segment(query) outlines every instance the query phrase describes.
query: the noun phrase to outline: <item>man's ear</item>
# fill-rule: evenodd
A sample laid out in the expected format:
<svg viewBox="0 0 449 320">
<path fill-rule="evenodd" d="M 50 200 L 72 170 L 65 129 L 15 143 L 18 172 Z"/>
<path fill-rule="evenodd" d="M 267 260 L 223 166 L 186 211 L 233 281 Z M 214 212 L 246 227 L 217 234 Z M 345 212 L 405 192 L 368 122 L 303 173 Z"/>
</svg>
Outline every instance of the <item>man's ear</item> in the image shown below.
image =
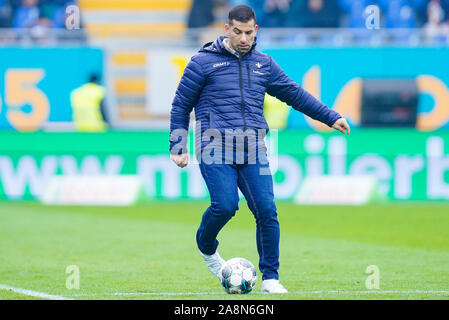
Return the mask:
<svg viewBox="0 0 449 320">
<path fill-rule="evenodd" d="M 224 27 L 226 33 L 228 34 L 230 29 L 230 28 L 229 24 L 225 24 Z"/>
</svg>

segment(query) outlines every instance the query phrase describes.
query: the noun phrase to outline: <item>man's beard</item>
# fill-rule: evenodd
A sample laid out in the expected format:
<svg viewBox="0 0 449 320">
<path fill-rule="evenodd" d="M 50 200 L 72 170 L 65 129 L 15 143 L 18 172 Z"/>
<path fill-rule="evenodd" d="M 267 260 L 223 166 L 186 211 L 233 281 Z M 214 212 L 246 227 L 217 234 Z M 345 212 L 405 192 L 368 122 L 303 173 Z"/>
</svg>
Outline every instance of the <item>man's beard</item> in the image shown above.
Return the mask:
<svg viewBox="0 0 449 320">
<path fill-rule="evenodd" d="M 238 46 L 237 45 L 237 49 L 235 49 L 237 52 L 242 54 L 246 53 L 250 50 L 251 46 L 252 45 L 248 44 L 246 49 L 243 49 Z"/>
</svg>

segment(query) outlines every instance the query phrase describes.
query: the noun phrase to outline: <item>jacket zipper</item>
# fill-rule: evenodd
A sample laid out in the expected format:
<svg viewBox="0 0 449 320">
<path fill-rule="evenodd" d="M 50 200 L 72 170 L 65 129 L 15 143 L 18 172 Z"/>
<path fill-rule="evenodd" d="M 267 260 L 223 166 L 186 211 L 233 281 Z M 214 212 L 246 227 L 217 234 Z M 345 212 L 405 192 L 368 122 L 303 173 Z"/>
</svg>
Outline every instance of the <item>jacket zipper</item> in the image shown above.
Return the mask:
<svg viewBox="0 0 449 320">
<path fill-rule="evenodd" d="M 245 116 L 245 103 L 243 85 L 242 71 L 241 64 L 241 58 L 238 59 L 239 67 L 239 80 L 241 96 L 241 112 L 244 124 L 244 131 L 246 131 L 247 127 Z M 249 69 L 249 66 L 248 67 Z"/>
<path fill-rule="evenodd" d="M 247 69 L 248 81 L 249 88 L 251 88 L 251 83 L 250 72 L 250 68 L 248 62 L 246 65 Z"/>
</svg>

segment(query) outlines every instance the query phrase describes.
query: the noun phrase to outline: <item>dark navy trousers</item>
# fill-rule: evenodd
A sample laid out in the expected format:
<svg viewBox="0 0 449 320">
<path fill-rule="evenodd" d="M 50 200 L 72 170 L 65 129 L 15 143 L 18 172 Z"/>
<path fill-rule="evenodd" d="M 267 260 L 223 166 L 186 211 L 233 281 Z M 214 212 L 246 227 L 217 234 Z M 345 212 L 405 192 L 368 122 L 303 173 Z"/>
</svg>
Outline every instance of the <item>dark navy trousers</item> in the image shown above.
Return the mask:
<svg viewBox="0 0 449 320">
<path fill-rule="evenodd" d="M 267 163 L 262 165 L 258 160 L 256 164 L 208 164 L 200 163 L 200 169 L 210 194 L 211 204 L 204 213 L 196 235 L 197 244 L 200 251 L 205 254 L 214 254 L 218 245 L 217 235 L 238 209 L 239 196 L 238 189 L 240 189 L 246 200 L 248 205 L 256 220 L 256 234 L 257 248 L 259 255 L 259 268 L 263 275 L 262 279 L 278 279 L 279 257 L 279 244 L 280 232 L 273 192 L 273 179 Z"/>
</svg>

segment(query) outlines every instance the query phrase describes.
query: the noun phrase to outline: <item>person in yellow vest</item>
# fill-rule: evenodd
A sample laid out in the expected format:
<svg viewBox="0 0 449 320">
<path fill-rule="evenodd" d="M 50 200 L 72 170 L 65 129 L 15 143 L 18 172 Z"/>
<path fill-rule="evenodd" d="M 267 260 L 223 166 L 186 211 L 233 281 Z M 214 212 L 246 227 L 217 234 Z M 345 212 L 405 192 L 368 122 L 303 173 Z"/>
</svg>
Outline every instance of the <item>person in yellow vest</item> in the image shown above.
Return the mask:
<svg viewBox="0 0 449 320">
<path fill-rule="evenodd" d="M 73 90 L 70 96 L 74 124 L 77 131 L 92 132 L 102 132 L 107 130 L 107 118 L 104 101 L 106 92 L 104 87 L 99 84 L 98 75 L 91 75 L 88 83 L 85 84 Z"/>
<path fill-rule="evenodd" d="M 265 94 L 264 105 L 264 110 L 263 108 L 264 113 L 267 123 L 271 129 L 276 129 L 281 130 L 287 128 L 287 122 L 290 110 L 286 103 L 283 102 L 274 97 L 270 96 L 269 94 Z"/>
</svg>

